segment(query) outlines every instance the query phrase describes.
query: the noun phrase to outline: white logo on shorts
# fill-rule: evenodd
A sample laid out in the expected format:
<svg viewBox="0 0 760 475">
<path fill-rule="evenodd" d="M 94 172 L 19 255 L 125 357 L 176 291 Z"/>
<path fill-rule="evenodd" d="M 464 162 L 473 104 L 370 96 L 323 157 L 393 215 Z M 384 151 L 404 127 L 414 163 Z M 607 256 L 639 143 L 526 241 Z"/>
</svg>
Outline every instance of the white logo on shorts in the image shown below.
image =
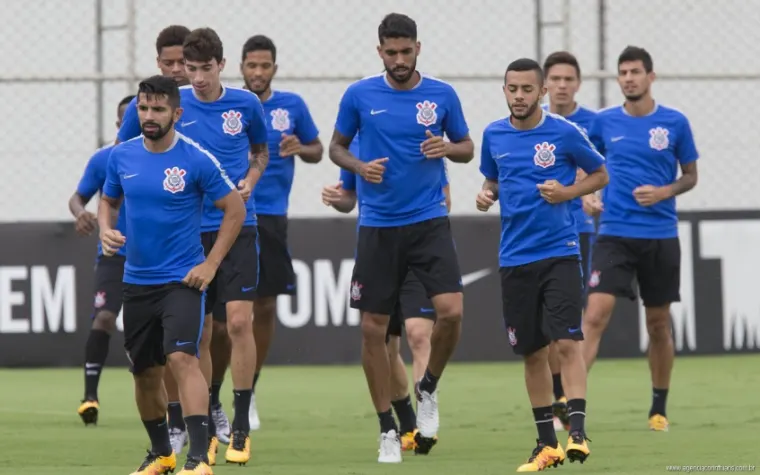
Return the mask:
<svg viewBox="0 0 760 475">
<path fill-rule="evenodd" d="M 355 301 L 359 301 L 361 298 L 361 290 L 363 286 L 357 282 L 355 280 L 352 284 L 351 289 L 351 299 Z"/>
<path fill-rule="evenodd" d="M 509 344 L 514 347 L 517 343 L 516 330 L 512 327 L 511 326 L 507 328 L 508 334 Z"/>
</svg>

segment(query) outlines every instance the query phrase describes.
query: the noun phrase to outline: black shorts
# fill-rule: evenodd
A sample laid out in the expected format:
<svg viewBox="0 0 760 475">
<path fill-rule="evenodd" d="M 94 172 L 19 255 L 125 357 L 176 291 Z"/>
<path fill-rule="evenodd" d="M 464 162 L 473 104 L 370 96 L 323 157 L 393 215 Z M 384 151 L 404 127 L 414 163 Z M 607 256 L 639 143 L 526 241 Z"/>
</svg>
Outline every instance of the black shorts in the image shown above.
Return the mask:
<svg viewBox="0 0 760 475">
<path fill-rule="evenodd" d="M 207 290 L 207 296 L 205 304 L 207 314 L 211 313 L 217 304 L 235 301 L 253 301 L 255 297 L 255 291 L 258 284 L 258 257 L 259 253 L 257 228 L 253 226 L 242 227 L 240 234 L 221 264 L 214 279 Z M 208 255 L 216 240 L 218 231 L 202 232 L 201 237 L 205 255 Z"/>
<path fill-rule="evenodd" d="M 282 294 L 294 295 L 296 288 L 296 279 L 288 246 L 288 216 L 258 215 L 258 236 L 260 249 L 259 264 L 259 281 L 256 292 L 256 297 L 275 297 Z"/>
<path fill-rule="evenodd" d="M 407 319 L 414 318 L 423 318 L 436 321 L 436 314 L 431 301 L 426 294 L 425 288 L 413 272 L 409 271 L 402 286 L 399 299 L 393 313 L 391 314 L 386 339 L 386 343 L 391 335 L 401 337 L 404 323 Z"/>
<path fill-rule="evenodd" d="M 393 313 L 399 299 L 404 280 L 410 271 L 414 273 L 421 283 L 428 298 L 441 294 L 462 292 L 461 273 L 448 217 L 441 217 L 403 226 L 391 227 L 369 227 L 363 226 L 359 227 L 356 261 L 353 272 L 350 296 L 350 306 L 362 311 L 386 315 Z"/>
<path fill-rule="evenodd" d="M 97 316 L 101 312 L 105 311 L 118 316 L 122 308 L 123 292 L 123 281 L 125 256 L 115 255 L 110 257 L 106 256 L 100 256 L 96 265 L 95 272 L 94 300 L 92 317 Z"/>
<path fill-rule="evenodd" d="M 166 355 L 177 352 L 198 356 L 200 340 L 204 321 L 204 293 L 180 283 L 171 283 L 160 285 L 146 285 L 124 284 L 123 322 L 126 353 L 131 364 L 131 371 L 136 374 L 155 366 L 163 366 L 166 362 Z"/>
<path fill-rule="evenodd" d="M 587 291 L 585 284 L 588 280 L 591 271 L 591 267 L 593 247 L 596 237 L 596 233 L 579 233 L 582 269 L 584 286 L 584 301 Z"/>
<path fill-rule="evenodd" d="M 588 281 L 589 293 L 603 293 L 636 299 L 636 294 L 632 286 L 633 281 L 636 276 L 640 296 L 645 307 L 658 307 L 680 301 L 680 277 L 681 255 L 680 242 L 678 238 L 658 239 L 640 239 L 601 235 L 597 239 L 594 247 L 592 259 L 592 268 Z"/>
<path fill-rule="evenodd" d="M 581 265 L 577 256 L 546 259 L 519 266 L 500 268 L 504 322 L 507 330 L 509 343 L 517 355 L 529 355 L 547 346 L 550 342 L 565 339 L 580 341 L 584 339 L 581 327 L 582 317 L 582 285 Z"/>
</svg>

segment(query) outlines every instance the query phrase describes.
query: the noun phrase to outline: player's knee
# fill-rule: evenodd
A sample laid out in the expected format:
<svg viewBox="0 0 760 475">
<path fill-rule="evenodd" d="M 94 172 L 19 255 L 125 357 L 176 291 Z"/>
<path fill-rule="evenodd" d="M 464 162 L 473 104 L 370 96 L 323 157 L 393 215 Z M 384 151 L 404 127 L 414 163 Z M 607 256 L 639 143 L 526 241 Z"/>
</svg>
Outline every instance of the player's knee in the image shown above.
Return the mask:
<svg viewBox="0 0 760 475">
<path fill-rule="evenodd" d="M 450 325 L 456 325 L 461 323 L 463 315 L 463 303 L 461 299 L 452 298 L 437 302 L 436 309 L 437 324 Z"/>
<path fill-rule="evenodd" d="M 134 373 L 134 379 L 137 390 L 143 393 L 148 393 L 157 392 L 163 389 L 163 382 L 164 368 L 159 366 L 153 366 Z"/>
<path fill-rule="evenodd" d="M 255 320 L 260 323 L 268 323 L 274 321 L 276 314 L 276 297 L 265 297 L 257 299 L 254 303 L 254 312 Z"/>
<path fill-rule="evenodd" d="M 376 343 L 380 342 L 385 346 L 385 340 L 388 324 L 388 317 L 381 316 L 365 313 L 362 317 L 361 327 L 363 338 L 366 342 Z"/>
<path fill-rule="evenodd" d="M 252 312 L 248 312 L 242 309 L 236 309 L 236 311 L 228 312 L 227 324 L 226 324 L 229 337 L 233 339 L 245 336 L 252 335 Z"/>
<path fill-rule="evenodd" d="M 576 357 L 580 357 L 581 353 L 581 342 L 576 340 L 566 339 L 561 339 L 554 342 L 552 345 L 556 350 L 560 361 L 569 361 Z"/>
<path fill-rule="evenodd" d="M 413 354 L 417 354 L 421 352 L 429 351 L 430 347 L 430 341 L 432 329 L 432 325 L 430 329 L 417 327 L 412 327 L 414 328 L 407 327 L 407 342 Z"/>
<path fill-rule="evenodd" d="M 94 316 L 92 324 L 92 328 L 96 330 L 105 331 L 111 333 L 115 330 L 116 324 L 117 315 L 110 311 L 105 310 L 101 310 Z"/>
<path fill-rule="evenodd" d="M 526 353 L 523 357 L 526 368 L 526 370 L 532 372 L 545 370 L 548 366 L 549 345 L 547 345 L 539 349 Z"/>
<path fill-rule="evenodd" d="M 167 360 L 174 376 L 178 380 L 185 374 L 193 368 L 198 366 L 198 359 L 196 356 L 180 351 L 176 351 L 167 355 Z"/>
<path fill-rule="evenodd" d="M 646 308 L 646 323 L 650 341 L 655 341 L 665 340 L 671 338 L 671 332 L 670 313 L 668 307 L 660 307 L 656 308 Z"/>
</svg>

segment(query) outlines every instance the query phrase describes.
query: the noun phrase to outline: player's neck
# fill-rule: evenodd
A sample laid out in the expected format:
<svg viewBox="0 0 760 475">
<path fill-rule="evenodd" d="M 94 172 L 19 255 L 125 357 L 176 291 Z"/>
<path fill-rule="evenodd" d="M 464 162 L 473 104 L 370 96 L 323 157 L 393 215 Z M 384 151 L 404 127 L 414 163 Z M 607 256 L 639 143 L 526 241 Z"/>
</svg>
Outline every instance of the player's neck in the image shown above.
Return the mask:
<svg viewBox="0 0 760 475">
<path fill-rule="evenodd" d="M 543 120 L 544 112 L 542 108 L 537 108 L 537 110 L 530 116 L 524 119 L 517 119 L 513 116 L 509 117 L 510 124 L 516 129 L 521 130 L 528 130 L 536 128 Z"/>
<path fill-rule="evenodd" d="M 220 84 L 214 88 L 210 88 L 206 94 L 202 94 L 195 90 L 194 89 L 194 93 L 197 98 L 203 102 L 213 102 L 219 99 L 222 95 L 224 90 L 222 85 Z"/>
<path fill-rule="evenodd" d="M 149 152 L 154 153 L 162 153 L 173 147 L 174 144 L 177 138 L 175 130 L 172 128 L 168 133 L 161 138 L 157 140 L 144 139 L 144 146 Z"/>
<path fill-rule="evenodd" d="M 410 90 L 414 88 L 418 85 L 422 78 L 420 73 L 415 70 L 412 77 L 406 82 L 400 83 L 394 80 L 391 75 L 386 72 L 385 76 L 387 84 L 391 86 L 393 89 L 402 90 Z"/>
<path fill-rule="evenodd" d="M 272 95 L 272 91 L 271 86 L 261 93 L 257 95 L 262 103 L 268 100 Z"/>
<path fill-rule="evenodd" d="M 656 104 L 651 95 L 647 95 L 636 101 L 625 100 L 624 107 L 625 111 L 630 115 L 636 117 L 640 117 L 648 115 L 654 111 Z"/>
<path fill-rule="evenodd" d="M 575 102 L 568 105 L 562 105 L 550 103 L 549 108 L 549 112 L 560 115 L 564 117 L 567 117 L 571 115 L 577 110 L 578 106 L 579 105 Z"/>
</svg>

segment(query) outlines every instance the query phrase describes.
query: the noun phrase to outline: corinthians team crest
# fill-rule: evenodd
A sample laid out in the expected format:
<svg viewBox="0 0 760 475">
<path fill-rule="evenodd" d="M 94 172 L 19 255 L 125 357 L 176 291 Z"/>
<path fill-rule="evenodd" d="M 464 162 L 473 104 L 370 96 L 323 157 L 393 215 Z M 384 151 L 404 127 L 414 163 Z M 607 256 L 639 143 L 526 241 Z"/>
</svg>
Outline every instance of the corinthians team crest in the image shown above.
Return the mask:
<svg viewBox="0 0 760 475">
<path fill-rule="evenodd" d="M 290 125 L 289 113 L 287 109 L 279 108 L 271 111 L 272 123 L 272 128 L 277 131 L 284 132 L 290 129 Z"/>
<path fill-rule="evenodd" d="M 534 156 L 534 163 L 538 166 L 544 168 L 554 165 L 555 161 L 555 156 L 553 152 L 556 148 L 555 144 L 550 144 L 547 142 L 542 142 L 544 143 L 534 145 L 536 152 Z"/>
<path fill-rule="evenodd" d="M 649 142 L 650 148 L 660 151 L 667 149 L 669 145 L 669 141 L 668 136 L 669 133 L 667 129 L 658 126 L 658 127 L 649 130 L 650 137 Z"/>
<path fill-rule="evenodd" d="M 184 190 L 185 186 L 185 182 L 184 177 L 186 175 L 186 171 L 175 166 L 176 167 L 165 169 L 165 173 L 166 177 L 163 182 L 163 186 L 165 190 L 171 193 L 175 194 Z"/>
<path fill-rule="evenodd" d="M 241 119 L 242 115 L 239 111 L 231 110 L 222 114 L 222 118 L 224 119 L 223 126 L 224 133 L 231 135 L 236 135 L 240 133 L 243 129 L 243 125 Z"/>
<path fill-rule="evenodd" d="M 418 110 L 416 117 L 417 123 L 424 126 L 429 126 L 433 124 L 437 121 L 437 115 L 435 111 L 437 107 L 437 103 L 426 100 L 415 105 Z"/>
</svg>

